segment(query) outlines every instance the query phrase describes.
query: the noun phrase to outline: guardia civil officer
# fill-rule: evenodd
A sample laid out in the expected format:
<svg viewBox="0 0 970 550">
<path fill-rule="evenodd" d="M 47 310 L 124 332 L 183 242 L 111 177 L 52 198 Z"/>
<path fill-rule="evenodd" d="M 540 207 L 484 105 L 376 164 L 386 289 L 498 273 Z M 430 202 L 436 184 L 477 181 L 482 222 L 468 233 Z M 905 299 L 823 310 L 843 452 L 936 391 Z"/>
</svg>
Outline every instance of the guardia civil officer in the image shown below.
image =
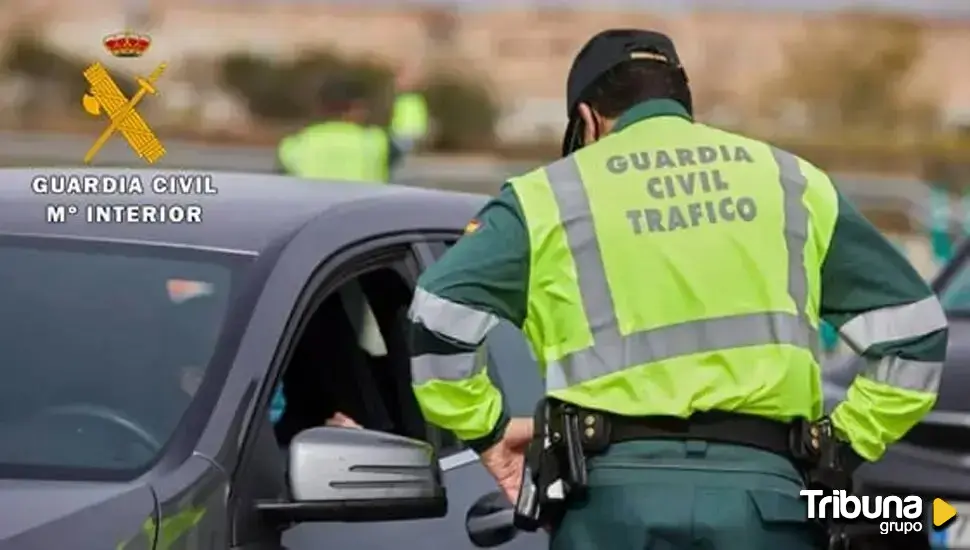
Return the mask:
<svg viewBox="0 0 970 550">
<path fill-rule="evenodd" d="M 574 501 L 553 531 L 553 549 L 687 549 L 802 550 L 824 545 L 799 496 L 803 478 L 792 462 L 788 440 L 793 419 L 819 420 L 823 413 L 817 329 L 824 318 L 867 362 L 830 418 L 834 444 L 845 467 L 877 459 L 934 405 L 947 339 L 946 321 L 936 297 L 909 263 L 846 201 L 823 170 L 777 147 L 693 121 L 688 81 L 670 38 L 642 30 L 612 30 L 596 35 L 580 52 L 569 73 L 567 91 L 569 121 L 561 159 L 510 181 L 480 213 L 470 231 L 420 278 L 412 309 L 414 391 L 428 420 L 453 432 L 477 452 L 511 500 L 520 492 L 522 426 L 506 417 L 501 389 L 492 383 L 476 350 L 490 330 L 503 318 L 522 328 L 546 374 L 548 395 L 610 423 L 609 447 L 590 457 L 587 499 Z"/>
<path fill-rule="evenodd" d="M 389 170 L 401 154 L 385 129 L 369 124 L 370 110 L 366 90 L 361 83 L 353 79 L 333 78 L 324 83 L 317 95 L 317 114 L 318 120 L 295 134 L 285 137 L 279 144 L 277 155 L 279 172 L 305 178 L 379 183 L 388 181 Z"/>
</svg>

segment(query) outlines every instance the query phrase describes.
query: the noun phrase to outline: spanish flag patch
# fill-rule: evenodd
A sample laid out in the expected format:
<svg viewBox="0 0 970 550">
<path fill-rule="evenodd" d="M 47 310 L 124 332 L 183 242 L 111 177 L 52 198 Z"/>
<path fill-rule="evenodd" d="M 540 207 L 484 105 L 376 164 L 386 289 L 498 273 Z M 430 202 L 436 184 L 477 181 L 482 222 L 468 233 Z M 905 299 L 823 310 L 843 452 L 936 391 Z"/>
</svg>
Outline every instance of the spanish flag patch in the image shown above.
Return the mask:
<svg viewBox="0 0 970 550">
<path fill-rule="evenodd" d="M 465 226 L 464 233 L 467 235 L 475 232 L 481 227 L 481 223 L 478 219 L 473 219 Z"/>
</svg>

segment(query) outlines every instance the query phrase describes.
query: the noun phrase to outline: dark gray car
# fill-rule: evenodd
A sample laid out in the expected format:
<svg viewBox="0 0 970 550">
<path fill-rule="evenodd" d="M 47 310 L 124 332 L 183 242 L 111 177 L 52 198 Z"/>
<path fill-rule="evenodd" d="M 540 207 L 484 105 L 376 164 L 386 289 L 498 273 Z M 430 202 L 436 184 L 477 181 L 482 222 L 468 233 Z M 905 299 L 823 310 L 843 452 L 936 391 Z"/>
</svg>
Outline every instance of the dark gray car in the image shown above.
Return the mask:
<svg viewBox="0 0 970 550">
<path fill-rule="evenodd" d="M 476 535 L 509 541 L 509 509 L 475 455 L 451 435 L 426 425 L 410 390 L 404 319 L 417 276 L 451 244 L 484 201 L 484 197 L 389 186 L 306 182 L 264 175 L 215 174 L 217 193 L 205 195 L 99 194 L 96 187 L 31 186 L 39 170 L 0 171 L 0 451 L 0 549 L 170 549 L 471 548 L 465 519 Z M 511 414 L 528 416 L 543 386 L 518 331 L 505 325 L 490 340 L 492 378 L 506 389 Z M 158 219 L 188 205 L 201 208 L 200 224 Z M 545 534 L 519 536 L 502 547 L 512 550 L 545 547 Z M 353 418 L 368 430 L 320 427 L 337 410 Z M 280 383 L 288 404 L 277 423 L 270 422 L 271 399 Z M 116 173 L 148 182 L 160 172 L 131 170 Z M 76 170 L 70 175 L 92 177 L 105 170 Z"/>
</svg>

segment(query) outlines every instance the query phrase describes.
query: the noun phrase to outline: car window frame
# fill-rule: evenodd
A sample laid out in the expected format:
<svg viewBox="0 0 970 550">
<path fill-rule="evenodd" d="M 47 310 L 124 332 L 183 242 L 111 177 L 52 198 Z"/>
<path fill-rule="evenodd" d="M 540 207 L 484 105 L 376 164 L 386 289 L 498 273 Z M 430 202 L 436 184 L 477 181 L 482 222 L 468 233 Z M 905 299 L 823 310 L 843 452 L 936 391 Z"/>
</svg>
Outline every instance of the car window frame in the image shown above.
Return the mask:
<svg viewBox="0 0 970 550">
<path fill-rule="evenodd" d="M 280 498 L 280 494 L 271 494 L 279 483 L 287 485 L 284 456 L 277 445 L 269 415 L 272 396 L 282 374 L 283 366 L 288 363 L 308 321 L 322 301 L 345 283 L 374 268 L 398 268 L 403 264 L 404 272 L 398 271 L 409 285 L 414 285 L 418 273 L 413 244 L 422 238 L 420 234 L 409 232 L 369 239 L 355 244 L 320 262 L 306 281 L 290 314 L 288 323 L 276 347 L 270 368 L 265 372 L 248 413 L 247 423 L 250 427 L 240 444 L 237 460 L 231 478 L 228 512 L 233 524 L 233 545 L 240 545 L 267 535 L 276 529 L 255 512 L 255 500 L 267 498 Z"/>
</svg>

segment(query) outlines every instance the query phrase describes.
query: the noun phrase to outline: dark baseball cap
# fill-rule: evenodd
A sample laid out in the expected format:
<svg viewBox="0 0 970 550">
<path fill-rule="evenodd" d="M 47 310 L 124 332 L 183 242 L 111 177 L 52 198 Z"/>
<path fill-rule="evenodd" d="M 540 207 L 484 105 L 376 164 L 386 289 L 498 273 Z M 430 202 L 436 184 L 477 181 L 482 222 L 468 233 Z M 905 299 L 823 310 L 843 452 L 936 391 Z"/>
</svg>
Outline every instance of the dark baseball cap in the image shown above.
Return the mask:
<svg viewBox="0 0 970 550">
<path fill-rule="evenodd" d="M 632 29 L 611 29 L 599 33 L 588 41 L 578 54 L 571 67 L 567 81 L 567 115 L 569 119 L 562 143 L 563 157 L 577 149 L 581 120 L 577 112 L 577 107 L 587 90 L 599 77 L 623 62 L 639 59 L 652 60 L 680 68 L 681 64 L 672 40 L 664 34 L 652 31 Z"/>
</svg>

